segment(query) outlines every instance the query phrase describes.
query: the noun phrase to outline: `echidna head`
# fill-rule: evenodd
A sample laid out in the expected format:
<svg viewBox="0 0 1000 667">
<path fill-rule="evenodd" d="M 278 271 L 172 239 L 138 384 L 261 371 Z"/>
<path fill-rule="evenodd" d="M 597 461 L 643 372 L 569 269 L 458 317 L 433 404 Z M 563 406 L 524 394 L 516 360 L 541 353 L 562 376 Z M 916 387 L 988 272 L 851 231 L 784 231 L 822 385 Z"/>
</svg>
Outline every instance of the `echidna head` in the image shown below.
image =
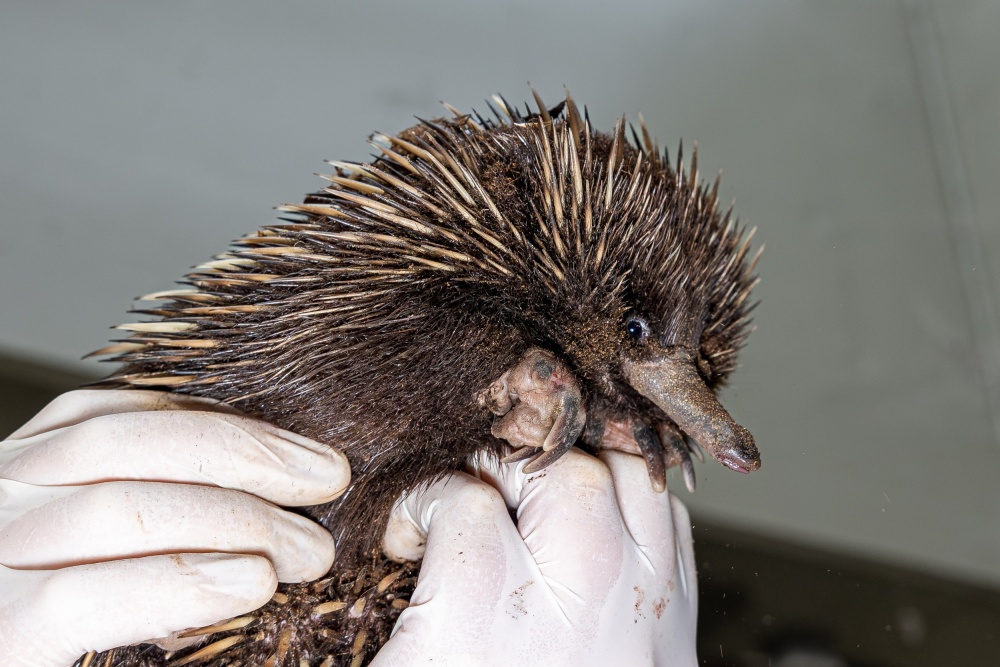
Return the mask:
<svg viewBox="0 0 1000 667">
<path fill-rule="evenodd" d="M 542 224 L 523 226 L 538 229 L 531 251 L 533 262 L 527 276 L 529 296 L 518 303 L 531 328 L 544 332 L 545 342 L 567 357 L 585 385 L 591 419 L 638 419 L 654 425 L 666 417 L 729 468 L 746 473 L 760 467 L 760 457 L 751 434 L 732 419 L 714 395 L 736 366 L 736 355 L 749 333 L 749 293 L 758 281 L 753 274 L 756 258 L 749 256 L 751 238 L 725 213 L 717 211 L 717 182 L 710 190 L 698 182 L 696 152 L 687 174 L 679 153 L 676 171 L 648 139 L 633 146 L 625 141 L 621 121 L 612 137 L 585 132 L 573 151 L 559 148 L 575 144 L 574 111 L 570 100 L 566 121 L 547 121 L 544 116 L 521 126 L 528 136 L 541 135 L 536 154 L 523 168 L 540 172 L 519 195 L 531 201 L 531 212 Z"/>
<path fill-rule="evenodd" d="M 744 473 L 760 468 L 760 456 L 750 432 L 735 422 L 716 399 L 714 389 L 723 383 L 735 366 L 735 354 L 747 335 L 745 298 L 756 281 L 745 272 L 743 261 L 750 239 L 737 244 L 728 238 L 729 225 L 707 235 L 699 222 L 679 234 L 671 234 L 669 224 L 658 232 L 675 250 L 658 263 L 647 264 L 637 259 L 637 270 L 630 274 L 634 307 L 623 325 L 631 340 L 621 349 L 621 371 L 629 386 L 660 409 L 686 434 L 697 440 L 723 465 Z M 696 185 L 691 194 L 697 203 L 692 207 L 698 211 L 705 195 Z M 714 210 L 714 192 L 709 208 Z"/>
<path fill-rule="evenodd" d="M 714 314 L 724 310 L 706 294 L 689 295 L 683 299 L 644 288 L 639 264 L 619 294 L 591 288 L 585 301 L 578 300 L 585 291 L 568 284 L 562 304 L 549 304 L 558 315 L 546 326 L 553 347 L 568 359 L 590 393 L 591 418 L 599 420 L 623 417 L 657 423 L 665 416 L 710 452 L 721 464 L 743 473 L 759 469 L 760 457 L 751 433 L 735 422 L 717 400 L 714 389 L 724 382 L 732 368 L 731 354 L 719 354 L 734 349 L 732 334 Z"/>
</svg>

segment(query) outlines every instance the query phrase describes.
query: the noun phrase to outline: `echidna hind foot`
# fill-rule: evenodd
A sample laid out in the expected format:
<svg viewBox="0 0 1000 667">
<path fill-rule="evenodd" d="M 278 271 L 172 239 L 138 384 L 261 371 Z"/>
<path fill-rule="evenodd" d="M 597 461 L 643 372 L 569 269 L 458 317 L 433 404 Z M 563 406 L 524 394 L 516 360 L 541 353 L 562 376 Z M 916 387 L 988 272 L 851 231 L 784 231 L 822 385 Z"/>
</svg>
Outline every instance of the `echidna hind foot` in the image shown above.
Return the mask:
<svg viewBox="0 0 1000 667">
<path fill-rule="evenodd" d="M 199 638 L 197 644 L 176 652 L 165 651 L 152 644 L 141 644 L 83 656 L 72 667 L 247 667 L 257 665 L 269 667 L 361 667 L 368 664 L 386 641 L 399 615 L 406 607 L 416 583 L 419 565 L 415 563 L 395 563 L 379 555 L 373 563 L 305 584 L 281 585 L 272 600 L 263 607 L 243 616 L 185 632 L 183 636 Z"/>
<path fill-rule="evenodd" d="M 569 368 L 550 352 L 533 347 L 510 369 L 477 396 L 477 402 L 496 416 L 491 429 L 493 435 L 507 442 L 515 450 L 501 460 L 506 464 L 531 458 L 523 470 L 529 474 L 545 467 L 560 457 L 575 444 L 587 421 L 579 385 Z"/>
</svg>

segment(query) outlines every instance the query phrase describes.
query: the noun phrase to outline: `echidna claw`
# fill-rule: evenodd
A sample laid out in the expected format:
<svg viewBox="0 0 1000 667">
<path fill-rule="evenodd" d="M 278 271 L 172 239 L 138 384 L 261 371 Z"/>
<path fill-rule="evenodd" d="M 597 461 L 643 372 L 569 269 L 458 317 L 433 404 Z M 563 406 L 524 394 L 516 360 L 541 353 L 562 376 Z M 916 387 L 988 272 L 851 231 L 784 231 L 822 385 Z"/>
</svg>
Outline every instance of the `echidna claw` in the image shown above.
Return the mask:
<svg viewBox="0 0 1000 667">
<path fill-rule="evenodd" d="M 515 450 L 502 460 L 506 462 L 520 461 L 534 455 L 539 454 L 524 470 L 529 473 L 539 470 L 555 460 L 576 443 L 586 423 L 586 416 L 578 383 L 568 367 L 549 351 L 531 347 L 519 361 L 486 389 L 478 393 L 476 398 L 480 406 L 497 415 L 491 429 L 493 435 L 508 442 Z"/>
<path fill-rule="evenodd" d="M 501 463 L 507 464 L 514 463 L 533 457 L 539 452 L 538 448 L 525 446 L 517 449 L 501 459 Z"/>
<path fill-rule="evenodd" d="M 543 469 L 561 457 L 570 447 L 567 447 L 559 449 L 544 450 L 531 460 L 528 464 L 524 466 L 523 471 L 526 475 L 537 472 Z"/>
<path fill-rule="evenodd" d="M 694 493 L 696 489 L 696 477 L 693 463 L 689 455 L 685 452 L 680 464 L 681 469 L 686 487 L 690 493 Z"/>
<path fill-rule="evenodd" d="M 684 437 L 685 442 L 690 453 L 694 455 L 700 463 L 704 463 L 705 461 L 704 455 L 700 446 L 696 441 L 685 434 Z"/>
<path fill-rule="evenodd" d="M 666 489 L 666 475 L 665 454 L 661 440 L 647 424 L 639 420 L 635 420 L 632 424 L 632 433 L 646 464 L 651 484 L 655 492 L 660 493 Z"/>
</svg>

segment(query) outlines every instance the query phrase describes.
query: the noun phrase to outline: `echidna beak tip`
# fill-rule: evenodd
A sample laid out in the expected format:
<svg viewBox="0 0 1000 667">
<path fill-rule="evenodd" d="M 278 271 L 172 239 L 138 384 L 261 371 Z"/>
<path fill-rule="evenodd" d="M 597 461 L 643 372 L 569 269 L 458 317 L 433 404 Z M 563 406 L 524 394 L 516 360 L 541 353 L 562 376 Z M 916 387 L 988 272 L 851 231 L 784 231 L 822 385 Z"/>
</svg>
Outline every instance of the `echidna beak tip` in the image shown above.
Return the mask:
<svg viewBox="0 0 1000 667">
<path fill-rule="evenodd" d="M 739 443 L 743 446 L 733 447 L 728 447 L 723 451 L 717 452 L 713 452 L 713 456 L 723 465 L 732 470 L 745 474 L 758 470 L 761 466 L 761 459 L 754 443 L 751 439 L 748 443 Z"/>
</svg>

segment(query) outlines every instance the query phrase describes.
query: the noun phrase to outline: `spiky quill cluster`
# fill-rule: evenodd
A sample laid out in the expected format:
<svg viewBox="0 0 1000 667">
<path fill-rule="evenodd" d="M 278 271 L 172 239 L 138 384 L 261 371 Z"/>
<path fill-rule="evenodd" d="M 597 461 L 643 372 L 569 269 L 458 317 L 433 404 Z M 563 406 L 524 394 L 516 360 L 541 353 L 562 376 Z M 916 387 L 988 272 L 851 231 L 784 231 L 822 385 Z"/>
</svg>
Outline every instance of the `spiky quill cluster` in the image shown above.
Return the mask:
<svg viewBox="0 0 1000 667">
<path fill-rule="evenodd" d="M 663 413 L 624 383 L 617 371 L 619 349 L 631 343 L 622 321 L 640 315 L 662 345 L 696 349 L 698 372 L 709 387 L 718 387 L 732 371 L 748 332 L 749 294 L 755 283 L 749 236 L 717 206 L 718 180 L 710 190 L 699 183 L 696 154 L 687 170 L 678 155 L 676 171 L 643 127 L 627 141 L 623 118 L 610 136 L 595 131 L 569 96 L 551 111 L 536 98 L 538 112 L 521 113 L 499 98 L 495 120 L 453 112 L 455 118 L 424 121 L 396 136 L 376 135 L 371 143 L 380 154 L 370 164 L 334 162 L 328 185 L 299 204 L 279 207 L 291 217 L 235 242 L 235 248 L 189 273 L 185 288 L 143 297 L 161 305 L 138 311 L 161 319 L 118 326 L 133 335 L 97 352 L 124 364 L 103 386 L 165 389 L 219 399 L 271 422 L 343 450 L 352 464 L 352 486 L 340 500 L 306 511 L 333 532 L 338 544 L 337 571 L 364 570 L 378 546 L 392 502 L 403 492 L 463 464 L 477 450 L 503 454 L 505 444 L 490 434 L 491 418 L 473 397 L 533 347 L 554 351 L 579 378 L 591 423 L 640 416 L 663 420 Z M 298 654 L 308 664 L 321 664 L 317 656 Z"/>
</svg>

